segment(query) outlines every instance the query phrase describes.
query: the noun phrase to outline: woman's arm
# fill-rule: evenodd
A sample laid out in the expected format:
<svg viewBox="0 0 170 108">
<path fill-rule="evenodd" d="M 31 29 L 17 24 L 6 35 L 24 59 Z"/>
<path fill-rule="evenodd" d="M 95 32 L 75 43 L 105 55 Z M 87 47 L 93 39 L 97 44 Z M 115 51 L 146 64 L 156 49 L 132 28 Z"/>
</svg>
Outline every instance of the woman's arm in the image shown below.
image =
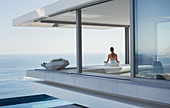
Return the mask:
<svg viewBox="0 0 170 108">
<path fill-rule="evenodd" d="M 119 62 L 117 58 L 117 53 L 116 56 L 116 61 Z"/>
<path fill-rule="evenodd" d="M 104 63 L 108 63 L 110 56 L 110 55 L 109 53 L 107 61 L 104 61 Z"/>
</svg>

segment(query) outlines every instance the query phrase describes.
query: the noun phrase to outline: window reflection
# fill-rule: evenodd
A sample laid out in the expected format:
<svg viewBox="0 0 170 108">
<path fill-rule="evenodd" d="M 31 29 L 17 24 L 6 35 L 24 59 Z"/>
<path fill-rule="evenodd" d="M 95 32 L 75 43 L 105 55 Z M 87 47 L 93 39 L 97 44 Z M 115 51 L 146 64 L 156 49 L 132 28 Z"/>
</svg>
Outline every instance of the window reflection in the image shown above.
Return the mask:
<svg viewBox="0 0 170 108">
<path fill-rule="evenodd" d="M 135 75 L 137 77 L 141 77 L 154 79 L 169 80 L 170 80 L 170 13 L 170 9 L 169 4 L 170 6 L 170 0 L 135 0 L 135 51 L 135 70 L 136 68 Z"/>
</svg>

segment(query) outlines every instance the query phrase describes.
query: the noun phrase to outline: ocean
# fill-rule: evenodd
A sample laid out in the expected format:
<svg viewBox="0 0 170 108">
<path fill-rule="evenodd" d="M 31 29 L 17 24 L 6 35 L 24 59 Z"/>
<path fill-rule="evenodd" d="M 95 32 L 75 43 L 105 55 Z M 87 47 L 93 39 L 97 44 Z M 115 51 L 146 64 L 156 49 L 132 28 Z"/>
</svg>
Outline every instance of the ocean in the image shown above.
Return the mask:
<svg viewBox="0 0 170 108">
<path fill-rule="evenodd" d="M 0 99 L 7 98 L 25 96 L 39 94 L 31 89 L 31 81 L 35 79 L 26 78 L 26 70 L 33 69 L 41 69 L 43 68 L 40 64 L 44 62 L 49 62 L 53 59 L 59 58 L 63 58 L 69 60 L 70 64 L 68 67 L 75 67 L 76 65 L 76 58 L 75 54 L 37 54 L 33 55 L 29 54 L 31 55 L 0 55 Z M 94 65 L 103 65 L 103 61 L 106 60 L 107 56 L 107 54 L 84 54 L 83 57 L 83 66 Z M 122 54 L 121 56 L 120 54 L 119 59 L 122 64 L 124 63 L 124 58 Z"/>
</svg>

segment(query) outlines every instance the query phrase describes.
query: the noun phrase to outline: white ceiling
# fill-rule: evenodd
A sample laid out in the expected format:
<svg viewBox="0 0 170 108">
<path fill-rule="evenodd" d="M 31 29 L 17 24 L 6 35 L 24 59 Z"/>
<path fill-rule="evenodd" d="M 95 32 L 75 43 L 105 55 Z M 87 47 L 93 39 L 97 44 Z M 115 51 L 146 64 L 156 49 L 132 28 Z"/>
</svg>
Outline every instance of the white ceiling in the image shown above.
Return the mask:
<svg viewBox="0 0 170 108">
<path fill-rule="evenodd" d="M 88 7 L 82 9 L 82 22 L 85 23 L 90 23 L 105 24 L 120 25 L 129 26 L 130 24 L 130 0 L 115 0 L 107 2 L 101 4 L 95 5 Z M 75 11 L 69 12 L 51 17 L 48 17 L 52 14 L 56 14 L 55 13 L 52 9 L 55 9 L 53 5 L 59 5 L 57 1 L 56 3 L 50 5 L 32 12 L 24 15 L 18 18 L 14 19 L 14 25 L 18 26 L 22 26 L 41 27 L 53 27 L 54 23 L 42 23 L 41 21 L 43 20 L 55 22 L 59 21 L 76 22 L 76 15 Z M 57 27 L 64 27 L 66 28 L 75 27 L 74 25 L 59 23 Z M 74 0 L 75 4 L 77 3 L 77 6 L 79 6 L 82 2 L 86 2 L 82 0 L 81 1 L 77 0 Z M 93 26 L 89 27 L 88 28 L 92 29 L 93 28 L 102 28 L 102 27 L 98 27 Z M 37 22 L 34 22 L 35 20 L 43 18 L 42 20 L 38 20 Z M 64 5 L 64 3 L 68 0 L 64 0 L 66 1 L 63 1 L 62 5 Z M 90 3 L 89 1 L 96 1 L 94 0 L 88 0 L 89 3 Z M 73 3 L 70 1 L 69 3 L 73 5 Z M 41 16 L 37 13 L 41 13 L 42 14 Z M 88 26 L 84 26 L 86 29 L 87 27 Z M 109 27 L 104 27 L 104 25 L 103 28 L 107 28 Z M 48 12 L 48 10 L 50 10 L 52 11 Z M 72 6 L 67 4 L 68 6 Z M 81 3 L 78 3 L 76 2 L 80 2 Z M 61 2 L 60 0 L 59 4 Z M 68 8 L 71 9 L 71 7 Z M 43 13 L 41 12 L 42 10 L 43 12 Z M 36 11 L 39 10 L 41 11 Z M 99 0 L 95 0 L 97 1 Z"/>
<path fill-rule="evenodd" d="M 122 25 L 130 25 L 130 11 L 129 9 L 130 5 L 129 0 L 116 0 L 108 2 L 93 6 L 82 9 L 82 22 L 91 23 L 105 24 Z M 71 12 L 70 12 L 59 15 L 52 17 L 44 19 L 44 20 L 53 21 L 68 21 L 75 22 L 76 20 L 76 15 L 75 11 Z"/>
<path fill-rule="evenodd" d="M 88 17 L 84 17 L 83 20 L 85 22 L 99 23 L 110 24 L 126 25 L 130 25 L 130 4 L 129 0 L 116 0 L 112 1 L 98 5 L 83 9 L 83 16 L 89 15 L 89 19 Z M 90 17 L 91 16 L 93 17 Z"/>
</svg>

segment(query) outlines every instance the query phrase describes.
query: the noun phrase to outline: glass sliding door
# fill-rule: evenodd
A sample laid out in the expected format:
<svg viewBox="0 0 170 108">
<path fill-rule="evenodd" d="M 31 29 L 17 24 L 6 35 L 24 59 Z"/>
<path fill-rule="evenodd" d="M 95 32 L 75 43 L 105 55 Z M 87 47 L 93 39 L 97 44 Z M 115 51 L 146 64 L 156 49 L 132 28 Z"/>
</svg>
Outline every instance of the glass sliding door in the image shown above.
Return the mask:
<svg viewBox="0 0 170 108">
<path fill-rule="evenodd" d="M 152 79 L 169 80 L 170 80 L 170 10 L 170 0 L 134 0 L 134 4 L 135 30 L 135 77 L 139 77 Z"/>
</svg>

